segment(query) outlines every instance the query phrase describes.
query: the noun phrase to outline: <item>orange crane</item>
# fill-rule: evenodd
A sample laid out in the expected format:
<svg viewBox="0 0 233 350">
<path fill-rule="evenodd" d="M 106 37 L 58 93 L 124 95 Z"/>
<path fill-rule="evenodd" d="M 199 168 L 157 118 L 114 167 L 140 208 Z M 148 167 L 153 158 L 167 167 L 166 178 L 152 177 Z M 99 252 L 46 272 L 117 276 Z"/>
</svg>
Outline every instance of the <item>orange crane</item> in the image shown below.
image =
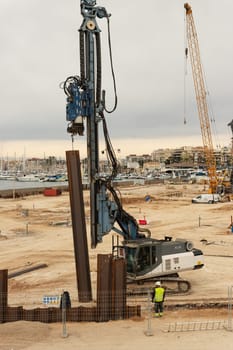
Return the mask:
<svg viewBox="0 0 233 350">
<path fill-rule="evenodd" d="M 189 47 L 184 50 L 187 58 L 189 48 L 192 71 L 194 83 L 197 105 L 201 129 L 203 144 L 203 149 L 207 167 L 210 184 L 209 189 L 209 193 L 216 193 L 217 189 L 218 183 L 216 172 L 216 162 L 213 145 L 209 116 L 208 111 L 208 106 L 206 97 L 207 93 L 206 91 L 202 68 L 197 34 L 193 17 L 192 10 L 191 6 L 185 2 L 184 7 L 186 10 L 186 31 L 188 46 Z"/>
</svg>

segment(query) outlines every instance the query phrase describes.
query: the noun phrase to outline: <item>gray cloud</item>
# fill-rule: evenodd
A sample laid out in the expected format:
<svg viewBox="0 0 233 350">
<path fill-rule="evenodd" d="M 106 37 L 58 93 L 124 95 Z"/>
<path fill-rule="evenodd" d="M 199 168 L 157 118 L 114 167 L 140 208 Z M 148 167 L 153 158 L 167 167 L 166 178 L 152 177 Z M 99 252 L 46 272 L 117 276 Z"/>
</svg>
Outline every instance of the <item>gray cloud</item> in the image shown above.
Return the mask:
<svg viewBox="0 0 233 350">
<path fill-rule="evenodd" d="M 119 103 L 117 111 L 107 118 L 110 135 L 114 138 L 138 138 L 175 137 L 180 138 L 190 135 L 200 135 L 200 130 L 190 66 L 188 69 L 187 88 L 188 93 L 187 106 L 188 124 L 184 127 L 183 123 L 184 115 L 184 18 L 183 1 L 177 0 L 160 1 L 152 0 L 143 3 L 138 0 L 126 2 L 122 0 L 98 0 L 98 5 L 104 6 L 111 14 L 111 30 L 113 57 L 118 91 Z M 66 139 L 65 97 L 58 84 L 71 74 L 79 74 L 78 39 L 78 30 L 82 20 L 80 13 L 78 0 L 67 1 L 63 0 L 32 1 L 24 0 L 18 2 L 11 0 L 3 0 L 0 4 L 0 37 L 1 51 L 0 60 L 1 94 L 0 120 L 1 140 L 46 139 Z M 231 16 L 233 5 L 229 0 L 194 0 L 191 4 L 198 33 L 201 54 L 217 126 L 217 131 L 228 139 L 227 124 L 232 118 L 233 66 L 232 68 L 233 48 L 231 41 L 233 24 Z M 107 47 L 106 24 L 104 19 L 98 21 L 102 31 L 103 65 L 103 87 L 107 92 L 107 103 L 113 104 L 113 91 Z"/>
</svg>

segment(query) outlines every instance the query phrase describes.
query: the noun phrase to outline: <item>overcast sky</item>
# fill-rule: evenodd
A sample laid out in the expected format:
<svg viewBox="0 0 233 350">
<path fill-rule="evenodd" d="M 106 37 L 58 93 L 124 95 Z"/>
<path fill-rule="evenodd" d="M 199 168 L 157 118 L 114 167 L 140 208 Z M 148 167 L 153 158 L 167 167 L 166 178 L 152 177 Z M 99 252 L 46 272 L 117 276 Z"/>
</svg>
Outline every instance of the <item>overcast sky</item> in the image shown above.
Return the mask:
<svg viewBox="0 0 233 350">
<path fill-rule="evenodd" d="M 114 68 L 116 77 L 118 97 L 118 108 L 112 115 L 106 115 L 110 135 L 115 149 L 121 149 L 122 154 L 151 152 L 156 148 L 174 147 L 184 145 L 202 145 L 201 133 L 190 66 L 188 61 L 188 73 L 186 77 L 187 113 L 184 117 L 184 0 L 149 1 L 97 0 L 97 4 L 106 8 L 112 15 L 110 21 Z M 0 153 L 36 155 L 51 154 L 62 156 L 71 146 L 70 136 L 66 133 L 65 95 L 58 85 L 70 75 L 79 75 L 79 61 L 78 30 L 82 22 L 79 0 L 0 0 L 0 43 L 1 47 L 0 64 L 1 89 L 0 120 Z M 233 118 L 233 46 L 232 42 L 233 28 L 232 14 L 233 4 L 232 0 L 194 0 L 189 2 L 192 7 L 211 106 L 216 122 L 217 140 L 213 131 L 213 141 L 222 146 L 229 146 L 231 139 L 231 131 L 227 125 Z M 107 104 L 110 108 L 113 103 L 113 88 L 109 61 L 106 28 L 106 19 L 100 19 L 98 23 L 102 31 L 103 87 L 106 91 Z M 75 141 L 75 148 L 85 149 L 86 145 L 85 139 Z M 187 123 L 183 124 L 186 116 Z"/>
</svg>

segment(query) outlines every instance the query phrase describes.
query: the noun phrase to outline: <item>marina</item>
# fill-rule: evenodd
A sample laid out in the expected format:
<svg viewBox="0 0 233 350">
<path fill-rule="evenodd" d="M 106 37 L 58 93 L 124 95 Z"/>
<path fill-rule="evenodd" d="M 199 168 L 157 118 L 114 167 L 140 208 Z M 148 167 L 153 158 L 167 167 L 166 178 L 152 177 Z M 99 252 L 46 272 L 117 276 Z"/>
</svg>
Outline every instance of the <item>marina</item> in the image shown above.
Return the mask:
<svg viewBox="0 0 233 350">
<path fill-rule="evenodd" d="M 43 182 L 35 181 L 23 182 L 15 180 L 0 180 L 0 191 L 9 190 L 25 189 L 32 188 L 42 188 L 51 187 L 51 182 L 49 181 Z M 68 183 L 64 181 L 65 182 L 58 182 L 56 183 L 56 187 L 59 186 L 68 186 Z"/>
</svg>

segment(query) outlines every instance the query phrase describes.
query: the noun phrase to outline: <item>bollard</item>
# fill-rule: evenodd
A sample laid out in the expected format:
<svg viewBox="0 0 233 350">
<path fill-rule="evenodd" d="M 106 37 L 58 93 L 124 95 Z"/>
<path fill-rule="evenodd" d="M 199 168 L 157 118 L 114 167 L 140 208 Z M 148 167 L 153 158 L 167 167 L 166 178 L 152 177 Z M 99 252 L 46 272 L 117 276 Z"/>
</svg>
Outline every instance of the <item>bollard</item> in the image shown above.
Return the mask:
<svg viewBox="0 0 233 350">
<path fill-rule="evenodd" d="M 232 320 L 232 290 L 233 286 L 229 286 L 228 289 L 228 328 L 227 326 L 228 331 L 233 331 Z"/>
<path fill-rule="evenodd" d="M 62 307 L 62 337 L 64 338 L 68 337 L 66 323 L 66 300 L 64 292 L 62 295 L 62 301 L 61 299 Z"/>
<path fill-rule="evenodd" d="M 145 335 L 148 336 L 152 336 L 154 335 L 152 330 L 151 323 L 151 317 L 152 319 L 151 310 L 151 297 L 150 292 L 148 289 L 147 302 L 147 328 L 145 332 Z"/>
</svg>

